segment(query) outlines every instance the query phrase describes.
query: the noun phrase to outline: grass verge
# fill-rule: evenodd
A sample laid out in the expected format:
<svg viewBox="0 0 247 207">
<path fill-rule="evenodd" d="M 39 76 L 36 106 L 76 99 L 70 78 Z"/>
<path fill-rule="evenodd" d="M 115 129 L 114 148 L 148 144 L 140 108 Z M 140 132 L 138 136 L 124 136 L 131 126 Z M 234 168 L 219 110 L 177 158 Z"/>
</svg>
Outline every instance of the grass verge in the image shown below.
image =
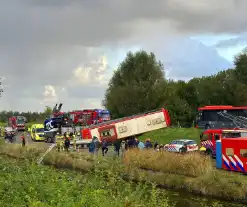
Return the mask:
<svg viewBox="0 0 247 207">
<path fill-rule="evenodd" d="M 56 169 L 43 166 L 38 166 L 24 160 L 15 160 L 0 156 L 0 168 L 1 172 L 0 183 L 2 187 L 0 191 L 1 193 L 0 206 L 5 207 L 18 207 L 22 206 L 37 207 L 70 206 L 106 207 L 133 207 L 137 206 L 142 207 L 148 206 L 153 207 L 159 206 L 164 207 L 173 206 L 168 203 L 168 199 L 164 191 L 162 191 L 147 183 L 140 183 L 136 185 L 126 182 L 122 179 L 111 174 L 110 178 L 99 172 L 96 173 L 92 172 L 81 174 L 66 170 L 56 170 Z"/>
<path fill-rule="evenodd" d="M 135 150 L 126 152 L 123 161 L 118 159 L 114 159 L 110 157 L 106 158 L 94 156 L 82 153 L 70 153 L 66 154 L 62 153 L 52 152 L 47 155 L 44 160 L 44 164 L 53 166 L 59 168 L 63 168 L 74 169 L 88 173 L 89 172 L 99 172 L 108 178 L 117 176 L 132 181 L 137 181 L 155 183 L 161 187 L 178 189 L 182 189 L 194 193 L 219 198 L 225 200 L 231 200 L 239 201 L 247 198 L 247 180 L 240 174 L 217 170 L 213 166 L 212 160 L 197 153 L 184 155 L 179 155 L 167 152 L 161 153 L 149 150 L 138 151 Z M 24 149 L 19 146 L 13 145 L 6 145 L 0 147 L 0 154 L 22 159 L 27 160 L 34 161 L 40 157 L 44 151 L 44 149 L 38 149 L 30 147 Z"/>
<path fill-rule="evenodd" d="M 158 141 L 159 144 L 166 144 L 176 139 L 191 139 L 197 141 L 198 144 L 200 140 L 199 138 L 200 136 L 201 130 L 194 128 L 165 128 L 163 129 L 157 130 L 150 132 L 144 134 L 140 136 L 139 137 L 140 140 L 144 140 L 148 138 L 149 138 L 153 141 Z"/>
</svg>

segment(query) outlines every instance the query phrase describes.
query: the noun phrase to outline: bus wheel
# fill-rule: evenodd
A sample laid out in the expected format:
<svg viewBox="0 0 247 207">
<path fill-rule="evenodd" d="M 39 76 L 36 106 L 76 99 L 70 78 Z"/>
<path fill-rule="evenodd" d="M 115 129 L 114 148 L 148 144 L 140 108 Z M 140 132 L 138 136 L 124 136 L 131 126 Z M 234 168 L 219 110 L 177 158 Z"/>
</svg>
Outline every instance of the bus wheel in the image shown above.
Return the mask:
<svg viewBox="0 0 247 207">
<path fill-rule="evenodd" d="M 205 129 L 210 129 L 210 125 L 206 124 L 208 125 L 205 125 Z"/>
</svg>

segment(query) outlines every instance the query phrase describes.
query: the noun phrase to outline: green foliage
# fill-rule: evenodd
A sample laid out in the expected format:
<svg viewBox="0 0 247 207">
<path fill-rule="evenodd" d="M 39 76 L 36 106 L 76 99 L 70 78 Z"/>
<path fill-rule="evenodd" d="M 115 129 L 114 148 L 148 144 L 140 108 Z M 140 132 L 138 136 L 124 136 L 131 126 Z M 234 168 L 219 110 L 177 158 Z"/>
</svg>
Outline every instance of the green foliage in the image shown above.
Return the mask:
<svg viewBox="0 0 247 207">
<path fill-rule="evenodd" d="M 124 61 L 120 64 L 118 68 L 115 72 L 109 83 L 105 96 L 104 104 L 106 108 L 110 110 L 114 117 L 120 117 L 128 115 L 136 114 L 144 111 L 148 111 L 163 106 L 164 81 L 165 83 L 163 65 L 157 61 L 153 53 L 148 54 L 147 52 L 143 51 L 139 51 L 134 54 L 130 52 L 127 55 Z"/>
<path fill-rule="evenodd" d="M 122 179 L 113 173 L 109 172 L 108 176 L 102 172 L 84 174 L 84 175 L 70 171 L 60 171 L 47 167 L 34 165 L 27 162 L 7 159 L 3 157 L 0 157 L 0 169 L 1 173 L 0 182 L 0 191 L 1 197 L 0 202 L 0 206 L 5 207 L 13 206 L 14 207 L 28 206 L 32 207 L 71 206 L 106 207 L 112 206 L 117 207 L 127 206 L 132 207 L 138 206 L 141 207 L 147 206 L 154 207 L 159 206 L 168 207 L 168 200 L 164 191 L 157 190 L 154 185 L 151 189 L 148 183 L 140 183 L 134 186 L 131 182 L 127 183 Z"/>
<path fill-rule="evenodd" d="M 143 51 L 135 53 L 128 53 L 126 58 L 119 66 L 109 83 L 108 89 L 105 95 L 104 104 L 111 112 L 114 117 L 121 117 L 143 112 L 162 107 L 168 109 L 174 126 L 179 122 L 182 127 L 190 127 L 195 118 L 198 107 L 208 105 L 233 105 L 238 106 L 247 104 L 247 48 L 238 54 L 235 59 L 235 68 L 222 71 L 210 76 L 198 78 L 194 78 L 187 82 L 183 81 L 164 80 L 164 71 L 163 66 L 160 62 L 156 60 L 154 54 L 149 54 Z"/>
</svg>

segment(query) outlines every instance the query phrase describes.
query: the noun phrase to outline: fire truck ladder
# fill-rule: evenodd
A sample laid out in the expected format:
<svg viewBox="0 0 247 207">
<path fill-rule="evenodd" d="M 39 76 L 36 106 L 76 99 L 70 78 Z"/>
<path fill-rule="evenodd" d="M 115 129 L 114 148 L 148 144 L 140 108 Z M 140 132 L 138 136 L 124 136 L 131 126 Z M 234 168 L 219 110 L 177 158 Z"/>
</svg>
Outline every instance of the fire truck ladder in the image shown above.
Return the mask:
<svg viewBox="0 0 247 207">
<path fill-rule="evenodd" d="M 247 118 L 240 116 L 234 116 L 230 114 L 229 114 L 226 112 L 218 112 L 218 114 L 225 118 L 229 119 L 230 120 L 239 128 L 243 127 L 246 128 L 247 128 Z"/>
</svg>

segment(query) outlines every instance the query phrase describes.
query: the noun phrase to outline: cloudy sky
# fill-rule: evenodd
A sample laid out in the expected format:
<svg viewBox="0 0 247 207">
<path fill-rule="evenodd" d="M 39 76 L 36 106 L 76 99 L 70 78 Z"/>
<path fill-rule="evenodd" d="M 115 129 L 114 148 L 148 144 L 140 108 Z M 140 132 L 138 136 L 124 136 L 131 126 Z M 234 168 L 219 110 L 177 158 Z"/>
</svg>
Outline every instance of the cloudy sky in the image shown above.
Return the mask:
<svg viewBox="0 0 247 207">
<path fill-rule="evenodd" d="M 113 71 L 129 50 L 134 51 L 141 49 L 154 52 L 159 60 L 164 63 L 169 78 L 187 80 L 193 77 L 212 74 L 220 70 L 232 67 L 233 56 L 247 46 L 247 14 L 246 10 L 247 0 L 158 0 L 154 1 L 140 0 L 127 0 L 121 1 L 109 0 L 0 0 L 0 75 L 4 89 L 1 99 L 0 110 L 43 111 L 45 105 L 52 105 L 57 102 L 64 102 L 64 110 L 87 108 L 101 108 L 101 103 L 107 83 Z"/>
</svg>

